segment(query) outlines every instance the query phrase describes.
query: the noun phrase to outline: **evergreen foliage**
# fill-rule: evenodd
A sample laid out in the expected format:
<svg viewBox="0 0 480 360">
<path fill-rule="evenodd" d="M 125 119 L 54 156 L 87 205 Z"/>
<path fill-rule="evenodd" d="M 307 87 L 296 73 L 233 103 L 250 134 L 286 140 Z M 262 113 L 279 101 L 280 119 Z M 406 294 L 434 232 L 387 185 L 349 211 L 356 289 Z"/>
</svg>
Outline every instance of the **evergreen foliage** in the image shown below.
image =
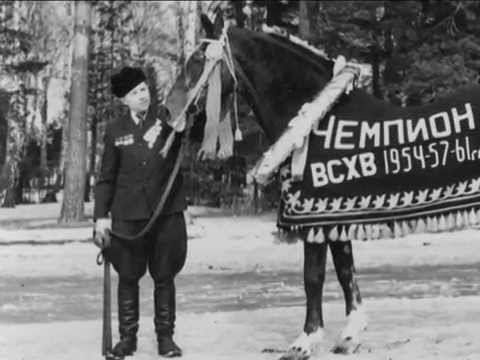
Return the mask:
<svg viewBox="0 0 480 360">
<path fill-rule="evenodd" d="M 480 2 L 463 0 L 371 1 L 205 1 L 197 2 L 122 1 L 103 0 L 92 3 L 93 7 L 89 76 L 88 122 L 89 142 L 89 175 L 94 176 L 98 170 L 105 123 L 124 110 L 111 95 L 109 81 L 112 70 L 123 65 L 141 66 L 148 72 L 155 101 L 162 103 L 181 67 L 202 34 L 192 21 L 201 9 L 215 15 L 222 11 L 225 19 L 236 25 L 260 31 L 263 23 L 279 26 L 324 50 L 333 58 L 339 55 L 372 65 L 374 72 L 372 91 L 376 96 L 403 105 L 427 103 L 456 90 L 464 84 L 480 82 Z M 14 184 L 21 185 L 20 172 L 24 158 L 26 167 L 36 164 L 40 167 L 45 166 L 45 161 L 31 160 L 28 154 L 47 157 L 47 165 L 62 163 L 62 157 L 47 150 L 47 145 L 53 141 L 57 144 L 58 131 L 51 132 L 44 116 L 41 128 L 32 127 L 28 119 L 35 116 L 39 107 L 45 115 L 47 111 L 46 90 L 52 77 L 71 78 L 68 59 L 72 29 L 72 2 L 7 1 L 0 2 L 0 81 L 8 77 L 15 86 L 1 92 L 1 102 L 10 104 L 3 115 L 8 122 L 8 140 L 6 149 L 0 145 L 0 153 L 6 153 L 7 160 L 2 170 L 4 184 L 8 183 L 12 191 Z M 191 192 L 191 203 L 221 204 L 231 207 L 247 207 L 254 197 L 251 187 L 245 187 L 241 179 L 268 146 L 247 105 L 240 102 L 240 126 L 245 140 L 236 144 L 234 160 L 198 163 L 196 159 L 197 144 L 190 145 L 184 165 Z M 58 6 L 65 6 L 65 16 L 58 17 Z M 10 190 L 9 205 L 19 200 Z M 57 123 L 65 129 L 68 124 L 66 116 Z M 265 202 L 275 204 L 275 192 Z M 58 59 L 63 59 L 63 67 L 58 64 Z"/>
</svg>

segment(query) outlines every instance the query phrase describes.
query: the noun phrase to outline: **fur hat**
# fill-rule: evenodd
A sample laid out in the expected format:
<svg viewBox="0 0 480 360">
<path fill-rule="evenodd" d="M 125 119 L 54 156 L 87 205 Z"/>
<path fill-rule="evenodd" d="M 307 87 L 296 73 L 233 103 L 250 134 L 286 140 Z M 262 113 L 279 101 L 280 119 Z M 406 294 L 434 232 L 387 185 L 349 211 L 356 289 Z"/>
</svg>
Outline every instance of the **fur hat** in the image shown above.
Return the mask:
<svg viewBox="0 0 480 360">
<path fill-rule="evenodd" d="M 128 67 L 124 67 L 118 72 L 111 76 L 111 81 L 112 93 L 117 97 L 121 98 L 142 82 L 146 80 L 146 77 L 144 73 L 140 68 Z"/>
</svg>

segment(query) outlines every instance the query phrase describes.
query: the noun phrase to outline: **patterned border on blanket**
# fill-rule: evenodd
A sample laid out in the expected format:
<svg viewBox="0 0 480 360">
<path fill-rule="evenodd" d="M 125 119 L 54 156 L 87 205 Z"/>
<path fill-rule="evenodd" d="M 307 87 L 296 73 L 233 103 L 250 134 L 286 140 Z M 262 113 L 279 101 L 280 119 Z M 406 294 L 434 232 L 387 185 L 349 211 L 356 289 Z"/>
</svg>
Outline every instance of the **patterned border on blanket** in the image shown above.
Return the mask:
<svg viewBox="0 0 480 360">
<path fill-rule="evenodd" d="M 434 231 L 447 231 L 480 225 L 480 121 L 479 86 L 471 86 L 437 103 L 415 108 L 392 108 L 384 103 L 376 103 L 367 97 L 358 93 L 350 96 L 344 107 L 336 107 L 310 136 L 306 167 L 302 179 L 296 179 L 292 173 L 290 164 L 284 164 L 280 170 L 281 192 L 281 204 L 278 219 L 278 227 L 287 232 L 300 232 L 303 238 L 310 241 L 365 239 L 389 236 L 399 237 L 413 232 Z"/>
</svg>

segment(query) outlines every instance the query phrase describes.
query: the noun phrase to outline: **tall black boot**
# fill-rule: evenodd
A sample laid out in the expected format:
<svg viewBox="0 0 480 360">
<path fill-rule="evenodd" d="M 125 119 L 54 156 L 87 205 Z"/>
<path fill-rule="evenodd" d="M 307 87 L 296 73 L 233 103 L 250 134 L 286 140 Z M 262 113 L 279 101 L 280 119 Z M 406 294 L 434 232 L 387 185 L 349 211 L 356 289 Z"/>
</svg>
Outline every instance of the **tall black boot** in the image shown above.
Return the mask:
<svg viewBox="0 0 480 360">
<path fill-rule="evenodd" d="M 155 313 L 154 322 L 158 345 L 158 354 L 165 357 L 177 357 L 182 356 L 182 351 L 173 340 L 173 336 L 175 323 L 175 289 L 173 281 L 162 283 L 155 283 L 154 297 Z"/>
<path fill-rule="evenodd" d="M 120 359 L 126 356 L 132 355 L 137 350 L 137 333 L 139 326 L 139 290 L 138 283 L 125 283 L 120 280 L 118 288 L 118 308 L 119 328 L 120 340 L 114 347 L 112 351 L 113 354 Z"/>
</svg>

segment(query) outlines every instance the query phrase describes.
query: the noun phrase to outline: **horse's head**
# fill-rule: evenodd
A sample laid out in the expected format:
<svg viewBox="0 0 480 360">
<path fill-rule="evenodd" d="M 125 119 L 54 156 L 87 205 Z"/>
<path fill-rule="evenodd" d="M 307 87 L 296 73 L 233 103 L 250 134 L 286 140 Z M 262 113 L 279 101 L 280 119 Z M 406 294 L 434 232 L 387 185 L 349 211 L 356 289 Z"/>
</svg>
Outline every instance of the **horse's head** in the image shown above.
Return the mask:
<svg viewBox="0 0 480 360">
<path fill-rule="evenodd" d="M 294 117 L 302 105 L 314 97 L 332 77 L 333 62 L 315 53 L 280 36 L 273 35 L 232 27 L 224 30 L 221 16 L 217 16 L 216 20 L 213 24 L 206 16 L 202 16 L 202 22 L 207 38 L 217 40 L 223 50 L 223 57 L 221 75 L 222 90 L 221 94 L 222 104 L 231 104 L 227 100 L 236 88 L 253 110 L 260 125 L 268 139 L 273 142 L 280 136 L 287 126 L 290 119 Z M 207 63 L 208 49 L 216 43 L 208 42 L 201 45 L 198 50 L 189 58 L 186 67 L 187 84 L 193 84 L 199 79 L 202 72 Z M 200 108 L 204 103 L 201 97 L 199 103 Z"/>
</svg>

